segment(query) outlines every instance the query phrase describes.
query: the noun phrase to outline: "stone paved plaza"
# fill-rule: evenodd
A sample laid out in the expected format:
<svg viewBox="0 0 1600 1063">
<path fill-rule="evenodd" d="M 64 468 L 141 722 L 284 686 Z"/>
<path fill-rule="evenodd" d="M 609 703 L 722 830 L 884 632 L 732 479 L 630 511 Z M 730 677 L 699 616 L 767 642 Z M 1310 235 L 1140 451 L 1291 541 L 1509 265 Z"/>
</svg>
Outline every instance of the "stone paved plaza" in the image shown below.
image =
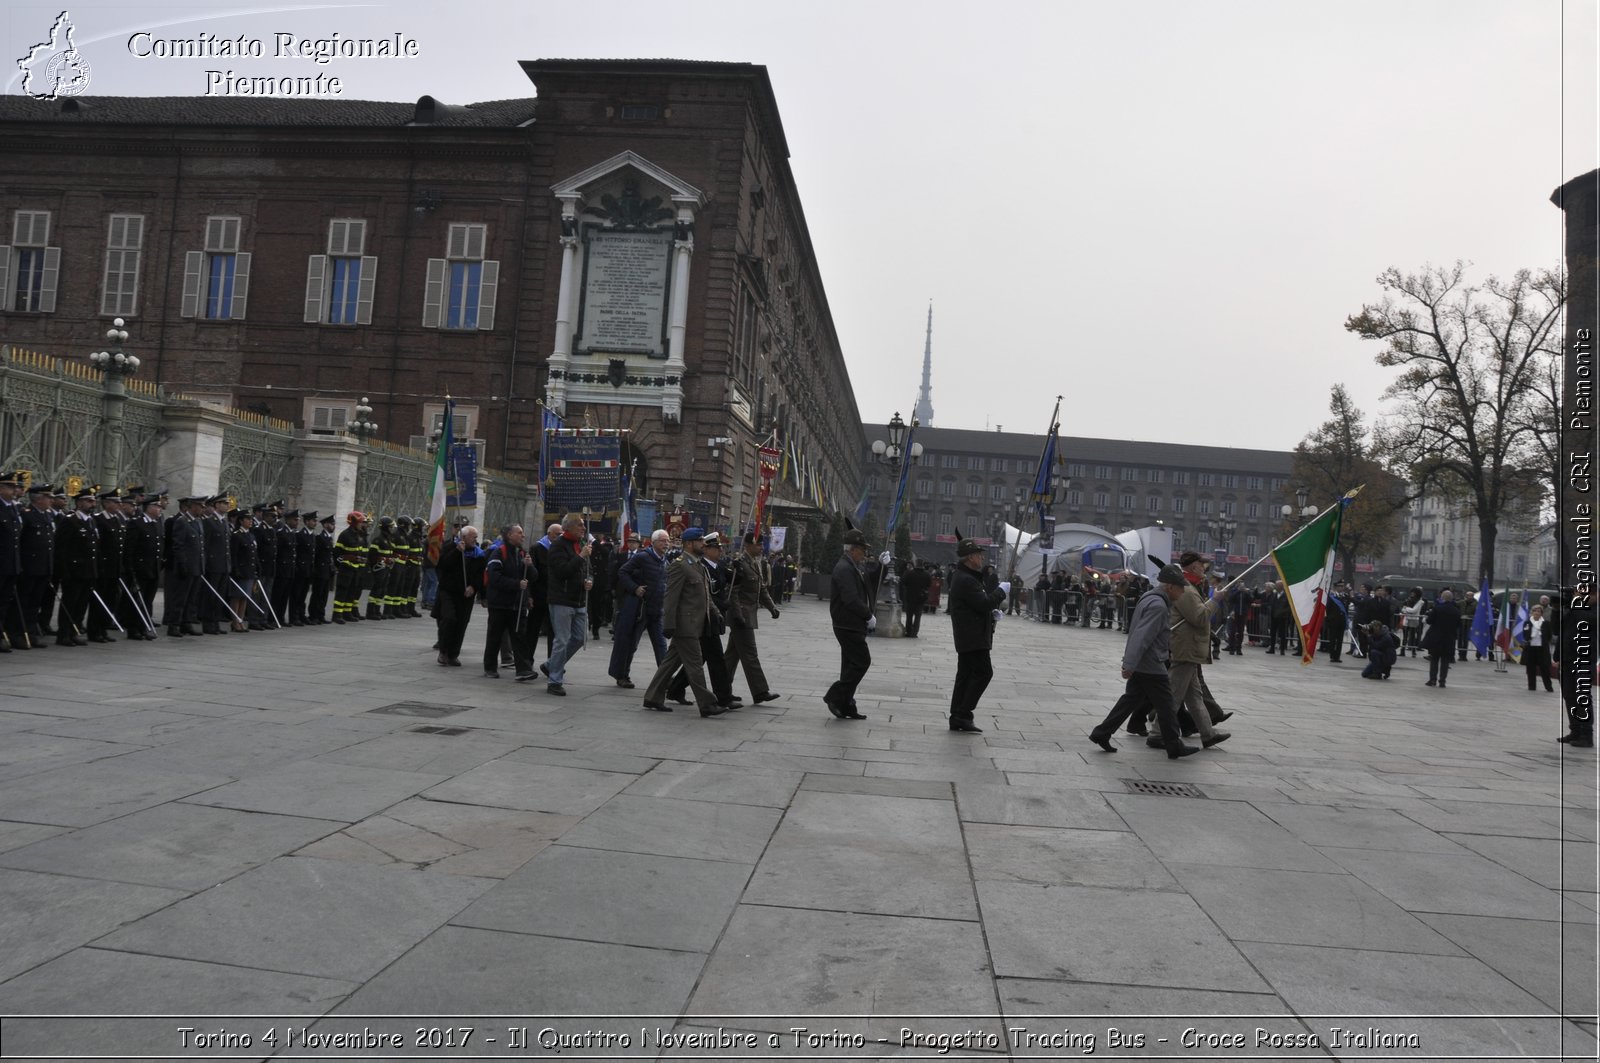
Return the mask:
<svg viewBox="0 0 1600 1063">
<path fill-rule="evenodd" d="M 603 675 L 609 642 L 587 648 L 570 667 L 567 696 L 434 663 L 427 619 L 18 654 L 0 659 L 0 1001 L 4 1057 L 518 1056 L 644 1058 L 681 1056 L 985 1057 L 1582 1059 L 1596 1054 L 1596 774 L 1593 750 L 1565 751 L 1560 701 L 1482 663 L 1458 665 L 1447 692 L 1423 688 L 1425 662 L 1403 658 L 1389 682 L 1362 681 L 1357 663 L 1311 665 L 1251 651 L 1208 668 L 1232 741 L 1178 762 L 1125 737 L 1111 756 L 1085 738 L 1119 692 L 1120 634 L 1003 620 L 979 737 L 949 733 L 943 715 L 954 666 L 946 617 L 927 617 L 921 640 L 876 640 L 859 723 L 833 720 L 819 700 L 838 663 L 823 603 L 797 600 L 758 633 L 778 701 L 715 719 L 647 712 Z M 1193 784 L 1196 795 L 1138 792 L 1149 783 Z"/>
</svg>

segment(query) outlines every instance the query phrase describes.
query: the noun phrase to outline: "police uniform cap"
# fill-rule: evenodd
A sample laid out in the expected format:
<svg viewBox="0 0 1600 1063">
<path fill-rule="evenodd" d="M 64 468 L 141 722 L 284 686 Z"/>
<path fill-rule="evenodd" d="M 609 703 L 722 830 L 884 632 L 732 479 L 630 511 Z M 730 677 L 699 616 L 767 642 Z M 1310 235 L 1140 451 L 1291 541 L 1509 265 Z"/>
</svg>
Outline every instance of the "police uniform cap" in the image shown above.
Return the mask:
<svg viewBox="0 0 1600 1063">
<path fill-rule="evenodd" d="M 20 472 L 15 470 L 7 473 L 0 474 L 0 486 L 5 486 L 20 487 L 22 484 Z"/>
<path fill-rule="evenodd" d="M 301 515 L 303 520 L 310 522 L 317 520 L 318 516 L 316 511 L 306 511 Z"/>
<path fill-rule="evenodd" d="M 715 531 L 706 534 L 703 538 L 703 545 L 707 548 L 722 548 L 723 544 L 722 540 L 719 534 Z"/>
<path fill-rule="evenodd" d="M 87 498 L 92 499 L 97 498 L 96 489 L 92 487 L 86 487 L 71 496 L 75 501 Z"/>
<path fill-rule="evenodd" d="M 224 494 L 210 497 L 205 500 L 208 505 L 214 505 L 227 502 L 228 500 L 228 496 Z"/>
<path fill-rule="evenodd" d="M 30 496 L 37 494 L 44 494 L 48 495 L 54 491 L 53 485 L 37 483 L 27 487 L 27 492 Z"/>
<path fill-rule="evenodd" d="M 297 518 L 301 515 L 298 509 L 292 509 L 283 514 L 285 518 Z"/>
<path fill-rule="evenodd" d="M 321 518 L 320 523 L 328 525 L 332 525 L 336 523 L 336 518 L 331 514 L 330 514 Z"/>
<path fill-rule="evenodd" d="M 703 540 L 706 534 L 704 529 L 699 527 L 686 528 L 681 537 L 683 542 Z"/>
</svg>

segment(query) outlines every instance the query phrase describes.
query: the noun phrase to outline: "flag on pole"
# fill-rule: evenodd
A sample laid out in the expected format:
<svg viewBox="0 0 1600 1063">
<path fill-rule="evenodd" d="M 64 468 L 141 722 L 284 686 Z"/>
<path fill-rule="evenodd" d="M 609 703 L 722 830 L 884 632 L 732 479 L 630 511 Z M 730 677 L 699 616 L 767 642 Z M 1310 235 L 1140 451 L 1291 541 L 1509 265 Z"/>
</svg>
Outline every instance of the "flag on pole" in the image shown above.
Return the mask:
<svg viewBox="0 0 1600 1063">
<path fill-rule="evenodd" d="M 447 398 L 443 414 L 442 433 L 436 448 L 432 498 L 430 508 L 427 542 L 427 556 L 430 563 L 437 564 L 444 540 L 447 506 L 447 492 L 446 468 L 453 445 L 453 401 Z"/>
<path fill-rule="evenodd" d="M 1059 425 L 1053 415 L 1051 428 L 1047 436 L 1041 455 L 1032 492 L 1036 513 L 1042 527 L 1048 501 L 1052 498 L 1054 466 L 1056 462 Z M 1056 410 L 1059 411 L 1059 397 Z"/>
<path fill-rule="evenodd" d="M 538 469 L 538 489 L 542 505 L 545 498 L 546 484 L 550 477 L 549 453 L 551 433 L 564 428 L 564 419 L 552 409 L 541 405 L 541 434 Z"/>
<path fill-rule="evenodd" d="M 1301 639 L 1303 664 L 1309 664 L 1314 658 L 1326 611 L 1329 587 L 1333 574 L 1343 511 L 1356 494 L 1352 491 L 1309 523 L 1298 533 L 1270 552 L 1285 588 Z"/>
<path fill-rule="evenodd" d="M 1495 636 L 1495 642 L 1502 652 L 1502 659 L 1514 662 L 1519 662 L 1520 649 L 1513 634 L 1513 618 L 1510 605 L 1510 591 L 1508 586 L 1502 600 Z"/>
<path fill-rule="evenodd" d="M 618 542 L 619 548 L 625 549 L 629 534 L 634 528 L 634 492 L 633 475 L 636 465 L 636 460 L 624 476 L 624 481 L 619 520 L 619 533 Z"/>
<path fill-rule="evenodd" d="M 1469 639 L 1480 657 L 1487 654 L 1494 640 L 1495 626 L 1492 596 L 1487 579 L 1485 577 L 1481 583 L 1469 635 Z"/>
</svg>

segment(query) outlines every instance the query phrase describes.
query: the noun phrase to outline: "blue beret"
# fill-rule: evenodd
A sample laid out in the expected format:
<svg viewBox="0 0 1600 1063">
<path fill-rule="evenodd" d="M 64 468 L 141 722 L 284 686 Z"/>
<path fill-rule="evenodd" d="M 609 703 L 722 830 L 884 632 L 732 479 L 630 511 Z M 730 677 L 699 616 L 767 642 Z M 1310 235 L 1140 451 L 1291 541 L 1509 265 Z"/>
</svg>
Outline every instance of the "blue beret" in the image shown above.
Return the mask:
<svg viewBox="0 0 1600 1063">
<path fill-rule="evenodd" d="M 705 534 L 704 529 L 699 527 L 686 528 L 681 537 L 682 541 L 686 542 L 703 539 Z"/>
</svg>

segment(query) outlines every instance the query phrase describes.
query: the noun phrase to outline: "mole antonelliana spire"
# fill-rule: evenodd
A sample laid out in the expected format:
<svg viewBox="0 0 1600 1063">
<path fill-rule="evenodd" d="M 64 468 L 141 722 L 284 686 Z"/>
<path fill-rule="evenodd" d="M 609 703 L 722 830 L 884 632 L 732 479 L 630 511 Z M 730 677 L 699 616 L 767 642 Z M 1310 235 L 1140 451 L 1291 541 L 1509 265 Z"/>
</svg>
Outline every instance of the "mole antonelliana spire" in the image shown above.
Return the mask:
<svg viewBox="0 0 1600 1063">
<path fill-rule="evenodd" d="M 928 311 L 924 358 L 922 373 L 922 381 L 918 399 L 913 412 L 914 417 L 923 427 L 932 427 L 933 409 L 931 402 L 931 352 L 932 306 L 931 300 Z"/>
</svg>

